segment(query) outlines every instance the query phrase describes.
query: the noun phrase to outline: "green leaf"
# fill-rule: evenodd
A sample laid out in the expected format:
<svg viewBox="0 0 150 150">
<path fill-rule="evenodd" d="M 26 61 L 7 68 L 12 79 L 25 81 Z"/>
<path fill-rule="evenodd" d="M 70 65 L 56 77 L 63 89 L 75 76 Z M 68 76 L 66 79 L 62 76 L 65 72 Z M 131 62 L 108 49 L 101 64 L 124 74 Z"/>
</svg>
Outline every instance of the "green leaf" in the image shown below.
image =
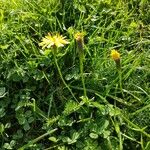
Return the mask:
<svg viewBox="0 0 150 150">
<path fill-rule="evenodd" d="M 57 141 L 56 137 L 49 137 L 48 139 L 53 142 L 56 143 L 58 140 Z"/>
<path fill-rule="evenodd" d="M 34 121 L 34 117 L 29 117 L 28 122 L 28 123 L 32 123 Z"/>
<path fill-rule="evenodd" d="M 51 49 L 47 49 L 43 51 L 43 53 L 46 57 L 47 56 L 51 53 Z"/>
<path fill-rule="evenodd" d="M 68 81 L 72 79 L 73 77 L 73 75 L 71 74 L 67 74 L 65 77 L 66 80 Z"/>
<path fill-rule="evenodd" d="M 5 90 L 6 92 L 6 88 L 4 87 L 0 87 L 0 98 L 4 97 L 6 95 Z"/>
<path fill-rule="evenodd" d="M 9 143 L 5 143 L 3 147 L 6 149 L 13 149 Z"/>
<path fill-rule="evenodd" d="M 6 123 L 5 126 L 5 128 L 10 128 L 11 127 L 11 123 Z"/>
<path fill-rule="evenodd" d="M 48 117 L 46 124 L 48 127 L 53 125 L 53 124 L 59 120 L 60 116 L 55 116 L 57 117 L 49 118 Z"/>
<path fill-rule="evenodd" d="M 2 118 L 5 114 L 5 109 L 4 108 L 0 108 L 0 118 Z"/>
<path fill-rule="evenodd" d="M 30 128 L 30 126 L 28 122 L 26 122 L 23 127 L 25 131 L 28 131 Z"/>
<path fill-rule="evenodd" d="M 103 105 L 97 102 L 91 102 L 92 105 L 100 110 L 100 111 L 104 116 L 107 112 L 106 111 L 105 105 Z"/>
<path fill-rule="evenodd" d="M 98 146 L 99 145 L 98 143 L 97 140 L 93 139 L 89 137 L 89 138 L 86 138 L 85 142 L 84 142 L 84 148 L 82 148 L 83 150 L 101 150 L 100 147 Z M 81 148 L 80 149 L 81 149 Z"/>
<path fill-rule="evenodd" d="M 22 130 L 17 130 L 16 134 L 13 136 L 13 139 L 19 139 L 23 137 L 23 133 Z"/>
<path fill-rule="evenodd" d="M 117 133 L 120 133 L 120 128 L 118 123 L 115 123 L 115 128 Z"/>
<path fill-rule="evenodd" d="M 69 115 L 74 112 L 75 112 L 81 107 L 82 103 L 80 103 L 80 104 L 74 101 L 69 101 L 66 103 L 65 110 L 63 112 L 64 115 Z"/>
<path fill-rule="evenodd" d="M 75 120 L 72 119 L 74 118 L 64 117 L 60 117 L 60 118 L 58 122 L 58 126 L 62 127 L 66 126 L 70 126 L 71 127 L 75 121 Z"/>
<path fill-rule="evenodd" d="M 110 116 L 116 116 L 120 114 L 120 110 L 116 108 L 113 108 L 113 105 L 108 105 L 108 109 Z"/>
<path fill-rule="evenodd" d="M 10 142 L 10 146 L 12 147 L 15 146 L 16 142 L 17 141 L 13 140 Z"/>
<path fill-rule="evenodd" d="M 32 114 L 33 113 L 29 110 L 25 112 L 25 116 L 28 117 L 30 117 Z"/>
<path fill-rule="evenodd" d="M 65 146 L 58 146 L 58 150 L 70 150 Z"/>
<path fill-rule="evenodd" d="M 97 139 L 98 138 L 98 134 L 94 133 L 90 133 L 89 136 L 93 139 Z"/>
<path fill-rule="evenodd" d="M 78 132 L 74 132 L 72 136 L 72 140 L 77 140 L 79 138 L 80 134 Z"/>
<path fill-rule="evenodd" d="M 0 133 L 2 134 L 4 132 L 5 128 L 3 124 L 1 122 L 0 125 Z"/>
<path fill-rule="evenodd" d="M 106 132 L 105 130 L 103 134 L 104 138 L 108 138 L 111 132 L 107 130 Z"/>
<path fill-rule="evenodd" d="M 92 123 L 91 130 L 91 131 L 96 133 L 100 135 L 100 134 L 104 133 L 105 129 L 108 127 L 109 123 L 109 121 L 104 118 L 99 119 L 99 122 L 94 123 L 93 125 Z M 98 121 L 98 120 L 97 119 L 97 121 Z"/>
<path fill-rule="evenodd" d="M 4 50 L 8 48 L 10 46 L 7 44 L 5 45 L 0 45 L 0 48 Z"/>
<path fill-rule="evenodd" d="M 71 144 L 76 143 L 78 138 L 79 138 L 80 134 L 77 132 L 73 132 L 71 138 L 69 137 L 63 137 L 62 141 L 63 139 L 63 142 L 68 142 L 66 143 Z"/>
<path fill-rule="evenodd" d="M 25 116 L 22 114 L 17 117 L 17 118 L 19 122 L 20 126 L 21 125 L 25 124 L 26 120 Z"/>
<path fill-rule="evenodd" d="M 29 103 L 25 100 L 20 100 L 22 101 L 19 101 L 16 108 L 15 107 L 15 111 L 17 111 L 21 108 L 25 106 L 25 107 L 29 104 L 31 103 Z"/>
<path fill-rule="evenodd" d="M 137 28 L 138 26 L 138 24 L 136 22 L 132 21 L 129 26 L 129 27 L 133 28 Z"/>
</svg>

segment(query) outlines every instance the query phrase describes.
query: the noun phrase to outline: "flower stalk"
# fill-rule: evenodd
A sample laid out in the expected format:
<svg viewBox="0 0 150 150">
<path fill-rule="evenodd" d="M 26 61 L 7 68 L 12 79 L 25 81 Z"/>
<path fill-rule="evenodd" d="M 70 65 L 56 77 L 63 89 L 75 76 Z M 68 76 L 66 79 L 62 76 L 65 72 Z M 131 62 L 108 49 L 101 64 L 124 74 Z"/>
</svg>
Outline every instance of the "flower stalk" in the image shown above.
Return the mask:
<svg viewBox="0 0 150 150">
<path fill-rule="evenodd" d="M 78 102 L 78 101 L 74 95 L 72 91 L 68 85 L 65 81 L 62 74 L 61 70 L 58 64 L 56 56 L 57 56 L 58 48 L 62 47 L 67 44 L 69 44 L 69 43 L 63 36 L 58 34 L 54 35 L 51 35 L 49 32 L 48 35 L 43 38 L 42 37 L 42 42 L 39 43 L 39 46 L 42 46 L 42 50 L 43 49 L 47 48 L 48 49 L 52 48 L 52 53 L 54 58 L 54 62 L 55 64 L 61 79 L 63 83 L 69 91 L 74 99 Z"/>
<path fill-rule="evenodd" d="M 55 53 L 53 53 L 54 59 L 55 64 L 61 79 L 63 83 L 69 91 L 74 99 L 78 102 L 78 101 L 74 95 L 72 91 L 68 85 L 65 81 L 62 74 L 61 70 L 58 64 L 57 59 Z"/>
<path fill-rule="evenodd" d="M 121 64 L 120 53 L 118 51 L 114 50 L 111 51 L 111 56 L 114 61 L 115 61 L 117 70 L 118 71 L 119 81 L 120 89 L 123 97 L 123 93 L 122 82 L 122 77 Z"/>
<path fill-rule="evenodd" d="M 84 92 L 85 99 L 86 97 L 87 99 L 87 94 L 85 85 L 84 70 L 83 61 L 84 63 L 84 33 L 82 32 L 78 32 L 75 34 L 75 38 L 77 45 L 79 56 L 79 61 L 80 71 L 82 83 L 83 88 Z"/>
</svg>

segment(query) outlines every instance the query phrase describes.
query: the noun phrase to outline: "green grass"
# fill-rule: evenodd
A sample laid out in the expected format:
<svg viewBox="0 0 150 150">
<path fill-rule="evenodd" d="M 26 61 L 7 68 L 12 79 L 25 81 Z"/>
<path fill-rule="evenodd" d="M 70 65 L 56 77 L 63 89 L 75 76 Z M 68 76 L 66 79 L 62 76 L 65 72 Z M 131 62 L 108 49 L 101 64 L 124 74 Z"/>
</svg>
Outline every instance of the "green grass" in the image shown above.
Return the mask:
<svg viewBox="0 0 150 150">
<path fill-rule="evenodd" d="M 0 82 L 0 149 L 39 150 L 47 150 L 51 149 L 62 150 L 131 150 L 150 150 L 150 45 L 150 2 L 147 0 L 104 0 L 37 0 L 0 0 Z M 59 33 L 68 39 L 70 43 L 64 47 L 59 49 L 59 52 L 55 55 L 47 50 L 43 52 L 39 44 L 41 40 L 49 32 L 54 34 Z M 84 39 L 84 57 L 81 59 L 74 36 L 77 31 L 82 32 L 86 32 Z M 112 49 L 118 50 L 121 55 L 121 69 L 119 73 L 113 60 L 110 55 Z"/>
</svg>

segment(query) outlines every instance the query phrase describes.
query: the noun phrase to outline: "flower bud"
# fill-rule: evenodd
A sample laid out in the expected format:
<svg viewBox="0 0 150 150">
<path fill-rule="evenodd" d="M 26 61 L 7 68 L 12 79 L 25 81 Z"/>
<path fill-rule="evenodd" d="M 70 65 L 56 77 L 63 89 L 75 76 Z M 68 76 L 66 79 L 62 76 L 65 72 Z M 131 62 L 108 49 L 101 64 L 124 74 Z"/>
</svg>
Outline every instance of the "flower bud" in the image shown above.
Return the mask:
<svg viewBox="0 0 150 150">
<path fill-rule="evenodd" d="M 116 65 L 116 66 L 119 70 L 121 68 L 120 57 L 120 53 L 118 51 L 114 50 L 112 50 L 110 56 L 111 54 L 112 59 L 115 61 Z"/>
<path fill-rule="evenodd" d="M 79 56 L 81 54 L 83 54 L 84 38 L 84 33 L 82 32 L 77 32 L 74 37 L 75 37 L 75 41 L 76 40 L 79 52 Z"/>
</svg>

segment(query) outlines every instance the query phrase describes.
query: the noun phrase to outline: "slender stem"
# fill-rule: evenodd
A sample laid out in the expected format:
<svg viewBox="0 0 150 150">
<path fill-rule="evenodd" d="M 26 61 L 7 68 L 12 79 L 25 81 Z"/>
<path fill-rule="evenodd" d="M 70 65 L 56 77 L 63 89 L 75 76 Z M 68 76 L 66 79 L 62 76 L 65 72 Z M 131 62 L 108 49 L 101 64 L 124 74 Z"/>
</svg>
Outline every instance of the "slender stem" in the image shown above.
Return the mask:
<svg viewBox="0 0 150 150">
<path fill-rule="evenodd" d="M 46 120 L 48 120 L 48 119 L 44 112 L 36 105 L 35 106 L 35 101 L 34 99 L 33 103 L 29 103 L 26 105 L 32 107 L 34 112 L 35 112 Z"/>
<path fill-rule="evenodd" d="M 78 101 L 74 95 L 72 91 L 65 81 L 61 72 L 61 70 L 58 64 L 55 54 L 53 54 L 54 58 L 54 61 L 56 66 L 61 79 L 63 83 L 69 91 L 74 99 L 78 102 Z"/>
<path fill-rule="evenodd" d="M 142 143 L 138 141 L 132 137 L 130 137 L 127 135 L 122 133 L 122 137 L 123 136 L 126 138 L 139 144 L 140 144 Z"/>
<path fill-rule="evenodd" d="M 122 139 L 121 132 L 118 133 L 119 141 L 119 149 L 122 150 L 123 150 L 122 141 Z"/>
<path fill-rule="evenodd" d="M 123 115 L 120 116 L 126 121 L 124 122 L 126 122 L 130 125 L 136 129 L 136 131 L 142 132 L 141 133 L 149 138 L 150 138 L 150 134 L 146 133 L 148 132 L 143 131 L 143 129 L 142 129 L 138 126 L 129 120 Z"/>
<path fill-rule="evenodd" d="M 110 137 L 107 138 L 108 142 L 108 146 L 109 150 L 112 150 L 113 149 L 112 146 L 110 139 Z"/>
<path fill-rule="evenodd" d="M 119 79 L 119 84 L 122 95 L 124 97 L 122 85 L 122 74 L 121 69 L 118 69 Z"/>
<path fill-rule="evenodd" d="M 39 141 L 50 134 L 51 134 L 59 129 L 56 128 L 52 130 L 34 139 L 30 141 L 26 144 L 18 149 L 19 150 L 23 150 L 27 148 L 31 145 L 32 145 L 37 142 Z"/>
<path fill-rule="evenodd" d="M 82 56 L 79 56 L 80 66 L 80 70 L 82 81 L 83 88 L 84 92 L 84 96 L 87 97 L 86 89 L 85 84 L 85 82 L 83 70 L 83 60 Z"/>
<path fill-rule="evenodd" d="M 149 104 L 145 106 L 140 109 L 139 109 L 136 111 L 130 114 L 133 116 L 134 116 L 139 113 L 150 107 L 150 104 Z"/>
<path fill-rule="evenodd" d="M 115 123 L 112 118 L 111 116 L 110 120 L 111 119 L 113 125 L 114 125 L 117 135 L 118 133 L 119 143 L 119 150 L 123 150 L 122 138 L 120 128 L 118 123 L 117 122 Z M 114 120 L 116 120 L 115 117 Z"/>
</svg>

